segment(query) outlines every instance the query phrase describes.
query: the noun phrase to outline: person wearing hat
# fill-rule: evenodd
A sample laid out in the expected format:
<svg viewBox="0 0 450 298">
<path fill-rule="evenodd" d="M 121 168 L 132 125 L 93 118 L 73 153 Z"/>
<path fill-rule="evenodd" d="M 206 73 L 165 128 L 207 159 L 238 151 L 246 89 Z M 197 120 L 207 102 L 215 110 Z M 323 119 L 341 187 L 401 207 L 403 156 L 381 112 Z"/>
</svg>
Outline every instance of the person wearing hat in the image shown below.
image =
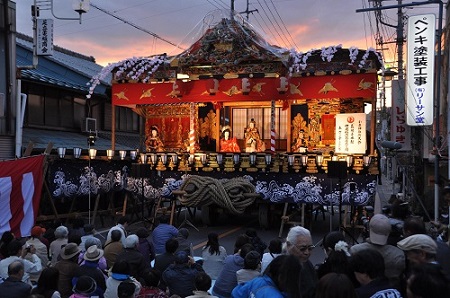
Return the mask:
<svg viewBox="0 0 450 298">
<path fill-rule="evenodd" d="M 81 238 L 80 248 L 83 253 L 87 250 L 87 247 L 85 247 L 85 242 L 86 244 L 87 239 L 92 238 L 96 238 L 101 244 L 101 238 L 96 236 L 96 231 L 93 225 L 91 224 L 85 224 L 83 228 L 84 230 L 84 234 Z"/>
<path fill-rule="evenodd" d="M 41 260 L 41 264 L 43 268 L 47 267 L 48 263 L 49 263 L 47 246 L 40 240 L 43 234 L 45 233 L 46 229 L 40 226 L 36 225 L 31 229 L 31 235 L 27 241 L 26 240 L 25 246 L 28 247 L 32 246 L 36 249 L 36 254 L 39 258 Z M 36 273 L 30 273 L 30 279 L 32 283 L 37 283 L 40 275 L 40 272 Z M 28 253 L 25 258 L 31 261 L 32 255 Z"/>
<path fill-rule="evenodd" d="M 80 298 L 96 296 L 99 297 L 96 294 L 97 285 L 95 280 L 92 277 L 88 276 L 80 276 L 82 277 L 78 278 L 73 288 L 73 294 L 68 298 Z"/>
<path fill-rule="evenodd" d="M 59 259 L 60 257 L 61 248 L 68 244 L 68 234 L 69 232 L 67 227 L 60 225 L 62 226 L 59 226 L 55 229 L 54 234 L 56 239 L 50 243 L 49 254 L 49 256 L 51 260 L 51 266 L 54 266 Z"/>
<path fill-rule="evenodd" d="M 436 259 L 437 245 L 435 241 L 429 236 L 424 234 L 416 234 L 408 237 L 402 240 L 397 243 L 397 247 L 404 251 L 407 259 L 411 264 L 416 265 L 427 263 L 433 263 L 437 264 Z"/>
<path fill-rule="evenodd" d="M 75 243 L 68 243 L 64 246 L 63 246 L 60 252 L 60 260 L 52 267 L 57 268 L 59 272 L 58 289 L 62 297 L 67 297 L 71 295 L 73 286 L 72 280 L 79 266 L 77 262 L 80 251 L 79 246 Z"/>
<path fill-rule="evenodd" d="M 72 284 L 75 284 L 78 278 L 82 276 L 89 276 L 95 280 L 97 288 L 96 293 L 100 296 L 102 296 L 106 289 L 106 280 L 105 282 L 106 275 L 98 267 L 98 261 L 102 258 L 104 253 L 102 249 L 98 248 L 97 245 L 91 245 L 87 250 L 83 257 L 85 261 L 84 264 L 78 267 L 75 272 L 75 275 L 72 281 Z"/>
<path fill-rule="evenodd" d="M 244 135 L 246 148 L 245 152 L 264 152 L 265 150 L 265 145 L 263 140 L 261 140 L 261 139 L 258 128 L 256 126 L 256 121 L 252 118 L 248 125 L 248 126 L 244 131 Z"/>
<path fill-rule="evenodd" d="M 130 275 L 138 279 L 142 277 L 144 273 L 150 271 L 150 263 L 146 263 L 145 259 L 141 252 L 138 249 L 139 242 L 139 238 L 136 234 L 132 234 L 127 237 L 125 241 L 124 249 L 118 256 L 117 254 L 116 262 L 122 261 L 126 261 L 130 266 Z"/>
<path fill-rule="evenodd" d="M 388 238 L 391 231 L 391 224 L 388 217 L 382 214 L 376 214 L 369 220 L 369 237 L 366 242 L 354 245 L 350 249 L 350 253 L 352 254 L 365 249 L 374 249 L 380 252 L 384 259 L 385 269 L 385 275 L 393 286 L 399 287 L 400 282 L 400 278 L 406 267 L 405 255 L 400 249 L 394 246 L 387 244 Z"/>
<path fill-rule="evenodd" d="M 175 263 L 171 265 L 164 271 L 162 275 L 162 279 L 167 286 L 171 295 L 178 295 L 184 297 L 191 295 L 195 289 L 195 278 L 199 272 L 202 272 L 203 270 L 199 264 L 195 263 L 193 258 L 188 255 L 185 251 L 180 251 L 175 254 Z"/>
<path fill-rule="evenodd" d="M 41 240 L 41 239 L 43 235 L 46 231 L 46 229 L 41 227 L 37 225 L 32 228 L 30 237 L 26 242 L 26 246 L 30 246 L 31 245 L 35 247 L 36 251 L 36 255 L 41 259 L 41 263 L 43 267 L 46 267 L 49 261 L 48 256 L 48 251 L 47 247 Z"/>
</svg>

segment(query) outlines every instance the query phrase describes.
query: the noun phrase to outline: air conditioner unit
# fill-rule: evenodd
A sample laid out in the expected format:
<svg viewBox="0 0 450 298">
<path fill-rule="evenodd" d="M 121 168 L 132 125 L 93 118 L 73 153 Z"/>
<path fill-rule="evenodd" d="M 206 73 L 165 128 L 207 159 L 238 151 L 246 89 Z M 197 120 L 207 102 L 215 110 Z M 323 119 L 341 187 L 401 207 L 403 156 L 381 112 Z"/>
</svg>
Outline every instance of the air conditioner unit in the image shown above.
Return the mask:
<svg viewBox="0 0 450 298">
<path fill-rule="evenodd" d="M 97 132 L 97 127 L 96 118 L 85 118 L 84 129 L 85 132 Z"/>
</svg>

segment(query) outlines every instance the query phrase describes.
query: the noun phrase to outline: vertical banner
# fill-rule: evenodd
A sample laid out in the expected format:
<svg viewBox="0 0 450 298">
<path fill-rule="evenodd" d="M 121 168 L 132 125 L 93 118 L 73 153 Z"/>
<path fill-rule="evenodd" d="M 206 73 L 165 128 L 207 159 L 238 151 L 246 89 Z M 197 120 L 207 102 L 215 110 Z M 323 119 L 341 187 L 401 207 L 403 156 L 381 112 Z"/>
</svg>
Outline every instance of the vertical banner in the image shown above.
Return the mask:
<svg viewBox="0 0 450 298">
<path fill-rule="evenodd" d="M 390 140 L 397 142 L 403 145 L 401 151 L 407 151 L 411 150 L 411 128 L 407 125 L 406 120 L 405 90 L 405 80 L 393 80 L 392 83 L 392 93 L 391 126 L 391 135 Z"/>
<path fill-rule="evenodd" d="M 347 113 L 345 114 L 336 114 L 336 126 L 335 137 L 336 145 L 335 149 L 337 154 L 365 154 L 366 150 L 366 113 Z"/>
<path fill-rule="evenodd" d="M 407 124 L 411 126 L 419 126 L 432 125 L 433 121 L 434 100 L 434 76 L 435 36 L 436 18 L 434 14 L 425 14 L 423 15 L 411 16 L 408 20 L 407 45 L 407 66 L 406 89 L 406 104 Z"/>
<path fill-rule="evenodd" d="M 39 56 L 48 56 L 53 55 L 53 19 L 37 19 L 36 24 L 36 54 Z"/>
<path fill-rule="evenodd" d="M 0 162 L 0 234 L 6 231 L 11 231 L 18 237 L 29 236 L 39 210 L 39 206 L 43 181 L 43 163 L 45 156 L 42 155 L 38 156 L 9 161 Z"/>
</svg>

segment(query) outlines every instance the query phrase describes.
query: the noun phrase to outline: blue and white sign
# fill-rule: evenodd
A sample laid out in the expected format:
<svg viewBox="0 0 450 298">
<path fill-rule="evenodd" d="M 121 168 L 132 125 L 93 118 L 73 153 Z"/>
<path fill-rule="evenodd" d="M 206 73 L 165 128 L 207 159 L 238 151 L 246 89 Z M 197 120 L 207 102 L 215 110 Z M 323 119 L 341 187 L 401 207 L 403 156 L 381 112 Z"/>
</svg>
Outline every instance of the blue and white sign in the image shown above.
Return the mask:
<svg viewBox="0 0 450 298">
<path fill-rule="evenodd" d="M 435 36 L 436 18 L 434 14 L 425 14 L 423 15 L 411 16 L 408 20 L 407 45 L 407 54 L 406 99 L 406 104 L 407 124 L 410 126 L 424 126 L 433 124 L 434 96 L 434 70 L 435 48 Z"/>
</svg>

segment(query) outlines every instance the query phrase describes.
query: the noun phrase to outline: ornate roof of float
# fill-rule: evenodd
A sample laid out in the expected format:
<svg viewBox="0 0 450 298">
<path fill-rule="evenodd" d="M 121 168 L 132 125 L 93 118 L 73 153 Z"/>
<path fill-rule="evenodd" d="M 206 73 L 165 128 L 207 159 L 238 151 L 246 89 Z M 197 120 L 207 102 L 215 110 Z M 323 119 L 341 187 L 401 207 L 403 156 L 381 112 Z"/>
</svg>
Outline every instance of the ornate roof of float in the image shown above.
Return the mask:
<svg viewBox="0 0 450 298">
<path fill-rule="evenodd" d="M 188 49 L 177 55 L 169 56 L 165 54 L 148 57 L 133 57 L 114 63 L 109 64 L 98 74 L 91 79 L 90 95 L 95 87 L 107 74 L 113 73 L 113 82 L 118 83 L 134 82 L 139 83 L 154 83 L 168 81 L 174 81 L 182 76 L 183 80 L 195 80 L 213 78 L 220 79 L 254 77 L 278 77 L 282 76 L 291 77 L 317 76 L 343 74 L 376 73 L 378 69 L 383 68 L 382 57 L 372 48 L 364 50 L 353 47 L 346 49 L 340 45 L 325 47 L 304 52 L 290 50 L 269 44 L 256 29 L 238 14 L 231 15 L 229 11 L 218 11 L 207 16 L 202 23 L 202 27 L 192 39 L 192 44 Z"/>
</svg>

